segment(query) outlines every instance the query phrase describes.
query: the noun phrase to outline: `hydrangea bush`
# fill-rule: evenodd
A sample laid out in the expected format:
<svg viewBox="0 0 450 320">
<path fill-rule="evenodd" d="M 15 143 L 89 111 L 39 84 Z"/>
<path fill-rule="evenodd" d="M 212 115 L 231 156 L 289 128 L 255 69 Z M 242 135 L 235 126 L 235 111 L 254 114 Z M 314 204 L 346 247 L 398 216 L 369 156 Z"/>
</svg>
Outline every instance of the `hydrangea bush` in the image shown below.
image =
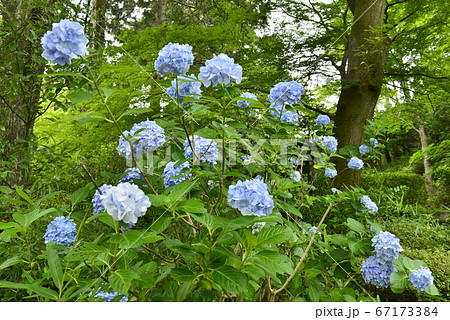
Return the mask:
<svg viewBox="0 0 450 320">
<path fill-rule="evenodd" d="M 397 238 L 364 215 L 364 210 L 373 215 L 382 210 L 362 190 L 330 187 L 339 174 L 332 163 L 334 157 L 346 157 L 350 169 L 360 170 L 365 163 L 354 154 L 340 153 L 337 140 L 332 134 L 333 123 L 328 116 L 313 117 L 302 113 L 301 98 L 305 90 L 298 81 L 280 82 L 274 85 L 269 95 L 242 93 L 239 88 L 245 70 L 230 57 L 221 53 L 206 61 L 198 72 L 190 70 L 194 60 L 191 45 L 170 43 L 161 49 L 152 69 L 147 70 L 165 78 L 151 88 L 173 99 L 151 100 L 150 108 L 128 110 L 118 115 L 110 105 L 118 92 L 102 81 L 103 74 L 97 76 L 78 74 L 95 84 L 90 103 L 98 103 L 104 112 L 103 117 L 89 118 L 89 122 L 112 123 L 111 135 L 120 141 L 116 152 L 127 160 L 127 173 L 92 173 L 85 167 L 90 182 L 70 196 L 70 202 L 63 208 L 33 209 L 26 215 L 13 215 L 14 221 L 0 235 L 4 239 L 19 238 L 33 221 L 42 220 L 48 224 L 41 247 L 48 246 L 35 259 L 27 257 L 30 266 L 39 259 L 44 260 L 46 276 L 31 284 L 26 275 L 21 286 L 49 301 L 246 301 L 325 301 L 336 300 L 373 301 L 360 283 L 364 281 L 379 288 L 391 287 L 398 294 L 408 285 L 429 295 L 437 294 L 431 275 L 423 262 L 406 258 Z M 347 232 L 334 234 L 333 224 Z M 376 148 L 376 140 L 370 140 L 370 148 Z M 133 119 L 134 125 L 124 123 L 124 119 Z M 52 62 L 54 56 L 43 56 Z M 11 281 L 7 286 L 18 288 Z M 376 231 L 375 237 L 369 227 Z"/>
</svg>

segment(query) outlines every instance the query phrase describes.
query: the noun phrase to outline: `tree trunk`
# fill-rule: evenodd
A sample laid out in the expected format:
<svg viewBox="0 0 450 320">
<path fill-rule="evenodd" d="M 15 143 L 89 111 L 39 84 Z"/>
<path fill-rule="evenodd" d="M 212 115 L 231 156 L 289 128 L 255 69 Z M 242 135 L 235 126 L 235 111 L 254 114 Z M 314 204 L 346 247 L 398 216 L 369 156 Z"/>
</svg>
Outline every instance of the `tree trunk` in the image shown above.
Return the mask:
<svg viewBox="0 0 450 320">
<path fill-rule="evenodd" d="M 375 107 L 381 91 L 383 76 L 384 62 L 389 45 L 389 41 L 382 35 L 383 17 L 385 6 L 385 0 L 360 0 L 347 2 L 354 15 L 354 23 L 352 27 L 346 54 L 347 61 L 342 64 L 348 68 L 341 73 L 341 92 L 337 107 L 334 132 L 340 147 L 351 145 L 360 145 L 364 139 L 363 128 L 367 120 L 373 117 Z M 348 159 L 336 159 L 336 165 L 339 173 L 337 183 L 339 185 L 360 185 L 360 171 L 347 168 Z"/>
<path fill-rule="evenodd" d="M 92 26 L 94 34 L 93 38 L 93 48 L 96 50 L 100 50 L 104 47 L 105 43 L 106 13 L 106 0 L 93 0 L 92 4 L 91 19 Z"/>
<path fill-rule="evenodd" d="M 157 26 L 158 26 L 164 22 L 166 18 L 167 2 L 167 0 L 158 0 L 158 5 L 157 22 L 156 20 Z"/>
<path fill-rule="evenodd" d="M 0 72 L 3 76 L 0 86 L 0 126 L 5 128 L 0 131 L 0 159 L 2 163 L 2 172 L 9 172 L 0 184 L 11 185 L 27 185 L 30 155 L 30 141 L 32 137 L 34 122 L 38 115 L 41 85 L 41 79 L 36 76 L 44 72 L 44 60 L 39 64 L 40 47 L 39 38 L 36 34 L 49 19 L 43 19 L 44 9 L 54 1 L 35 1 L 31 3 L 15 1 L 3 1 L 0 10 L 3 23 L 0 26 L 0 30 L 4 35 L 0 41 L 1 52 L 0 61 Z"/>
</svg>

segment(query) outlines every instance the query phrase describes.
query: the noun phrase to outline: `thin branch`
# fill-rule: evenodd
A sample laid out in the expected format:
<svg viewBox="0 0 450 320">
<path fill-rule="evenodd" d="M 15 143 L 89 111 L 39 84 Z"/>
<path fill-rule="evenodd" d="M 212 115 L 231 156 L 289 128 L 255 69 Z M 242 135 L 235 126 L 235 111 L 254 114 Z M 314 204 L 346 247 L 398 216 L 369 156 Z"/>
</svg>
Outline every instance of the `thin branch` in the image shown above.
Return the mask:
<svg viewBox="0 0 450 320">
<path fill-rule="evenodd" d="M 16 113 L 7 100 L 0 94 L 0 97 L 11 111 L 14 115 L 18 117 L 23 123 L 27 123 L 26 122 L 18 113 Z"/>
<path fill-rule="evenodd" d="M 438 76 L 430 75 L 422 73 L 412 73 L 408 74 L 392 73 L 385 73 L 385 75 L 398 76 L 405 77 L 420 76 L 427 77 L 433 79 L 445 79 L 450 80 L 450 77 L 448 76 Z"/>
<path fill-rule="evenodd" d="M 100 195 L 102 195 L 103 194 L 101 190 L 97 184 L 96 183 L 94 179 L 86 167 L 84 163 L 81 162 L 80 165 L 84 170 L 88 176 L 95 186 Z"/>
<path fill-rule="evenodd" d="M 398 34 L 393 38 L 392 42 L 396 41 L 398 39 L 403 36 L 408 35 L 410 35 L 418 31 L 440 24 L 441 22 L 446 20 L 448 16 L 445 16 L 444 18 L 440 20 L 435 23 L 421 26 L 413 29 L 407 32 L 402 32 Z"/>
</svg>

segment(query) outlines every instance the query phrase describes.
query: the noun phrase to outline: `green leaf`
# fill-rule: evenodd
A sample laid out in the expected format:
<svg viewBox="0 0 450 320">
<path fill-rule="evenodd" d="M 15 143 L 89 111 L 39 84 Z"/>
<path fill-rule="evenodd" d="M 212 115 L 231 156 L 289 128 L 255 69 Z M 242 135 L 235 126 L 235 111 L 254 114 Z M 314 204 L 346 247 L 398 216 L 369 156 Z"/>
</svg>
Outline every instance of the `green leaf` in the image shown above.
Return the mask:
<svg viewBox="0 0 450 320">
<path fill-rule="evenodd" d="M 170 199 L 167 196 L 163 195 L 147 194 L 149 195 L 147 195 L 150 201 L 152 206 L 157 207 L 161 207 L 170 203 Z"/>
<path fill-rule="evenodd" d="M 391 289 L 394 293 L 402 293 L 405 289 L 408 284 L 408 277 L 406 274 L 399 272 L 395 272 L 391 274 L 390 278 L 391 286 L 390 285 Z"/>
<path fill-rule="evenodd" d="M 36 209 L 29 213 L 25 218 L 26 218 L 25 227 L 29 227 L 33 222 L 42 217 L 45 216 L 50 213 L 56 211 L 56 209 L 54 208 L 48 208 L 50 209 L 42 210 Z"/>
<path fill-rule="evenodd" d="M 288 228 L 284 226 L 272 226 L 274 227 L 264 229 L 259 232 L 256 238 L 257 238 L 257 246 L 260 246 L 268 244 L 276 244 L 281 243 L 287 240 L 292 238 L 293 236 L 291 229 Z"/>
<path fill-rule="evenodd" d="M 91 93 L 83 91 L 75 91 L 77 92 L 72 92 L 66 95 L 66 98 L 72 102 L 73 104 L 77 104 L 84 101 L 94 98 L 94 97 Z"/>
<path fill-rule="evenodd" d="M 425 266 L 423 262 L 419 260 L 413 260 L 405 256 L 403 256 L 403 260 L 402 261 L 405 268 L 410 271 L 416 270 L 420 268 L 421 266 Z"/>
<path fill-rule="evenodd" d="M 172 220 L 172 218 L 170 217 L 160 217 L 160 218 L 153 222 L 150 228 L 153 231 L 157 233 L 160 233 L 164 231 L 170 224 Z"/>
<path fill-rule="evenodd" d="M 12 228 L 11 229 L 7 229 L 1 232 L 0 233 L 0 240 L 5 242 L 9 242 L 12 236 L 17 233 L 20 232 L 20 229 Z"/>
<path fill-rule="evenodd" d="M 11 194 L 13 191 L 12 189 L 6 186 L 0 186 L 0 192 L 7 194 Z"/>
<path fill-rule="evenodd" d="M 359 222 L 354 219 L 350 218 L 348 218 L 346 223 L 345 223 L 350 229 L 359 233 L 365 233 L 366 231 L 363 225 Z"/>
<path fill-rule="evenodd" d="M 89 195 L 89 191 L 90 191 L 88 187 L 84 187 L 77 190 L 71 195 L 70 200 L 72 204 L 72 208 L 73 207 L 85 199 Z"/>
<path fill-rule="evenodd" d="M 19 263 L 23 262 L 23 259 L 21 258 L 17 255 L 18 256 L 14 256 L 6 260 L 0 264 L 0 270 L 4 269 Z"/>
<path fill-rule="evenodd" d="M 334 234 L 336 235 L 328 235 L 327 237 L 330 242 L 335 244 L 339 246 L 347 246 L 349 240 L 347 236 L 339 234 Z"/>
<path fill-rule="evenodd" d="M 96 122 L 104 120 L 106 120 L 106 118 L 102 113 L 93 111 L 89 111 L 91 112 L 85 112 L 74 116 L 68 119 L 70 121 L 75 121 L 81 124 L 84 124 L 92 122 Z"/>
<path fill-rule="evenodd" d="M 204 226 L 208 229 L 210 233 L 213 229 L 214 225 L 214 216 L 208 213 L 206 213 L 202 215 L 191 214 L 192 218 Z"/>
<path fill-rule="evenodd" d="M 92 80 L 91 80 L 82 74 L 71 72 L 56 72 L 58 73 L 44 74 L 38 75 L 39 78 L 43 78 L 53 76 L 74 76 L 83 78 L 89 81 L 90 82 L 92 82 Z"/>
<path fill-rule="evenodd" d="M 173 279 L 174 279 L 180 282 L 190 282 L 194 280 L 196 276 L 193 272 L 187 269 L 183 268 L 173 268 L 170 273 Z"/>
<path fill-rule="evenodd" d="M 128 291 L 131 286 L 133 280 L 139 278 L 139 274 L 131 270 L 118 270 L 114 272 L 109 276 L 109 282 L 112 288 L 117 292 L 121 294 L 126 295 L 128 294 Z"/>
<path fill-rule="evenodd" d="M 33 205 L 34 203 L 32 199 L 21 189 L 16 189 L 16 192 L 24 199 L 30 204 Z"/>
<path fill-rule="evenodd" d="M 58 254 L 58 253 L 55 249 L 51 248 L 51 245 L 47 245 L 47 256 L 50 273 L 51 276 L 56 287 L 60 290 L 61 290 L 64 282 L 63 276 L 63 272 L 61 266 L 60 260 Z"/>
<path fill-rule="evenodd" d="M 179 201 L 181 197 L 188 193 L 195 185 L 197 181 L 190 181 L 192 182 L 184 181 L 170 188 L 168 188 L 172 190 L 169 195 L 170 203 L 172 204 L 175 202 Z"/>
<path fill-rule="evenodd" d="M 329 253 L 332 258 L 337 262 L 341 261 L 345 259 L 349 256 L 349 252 L 345 250 L 341 249 L 336 249 L 334 250 L 333 250 Z"/>
<path fill-rule="evenodd" d="M 58 294 L 53 290 L 47 288 L 41 287 L 35 284 L 24 284 L 6 281 L 0 281 L 0 288 L 6 288 L 23 289 L 30 290 L 45 298 L 50 299 L 56 299 L 58 298 Z"/>
<path fill-rule="evenodd" d="M 262 251 L 255 255 L 254 257 L 257 259 L 269 269 L 271 269 L 274 273 L 285 274 L 292 274 L 294 269 L 294 264 L 291 259 L 285 255 L 275 251 L 271 251 L 265 250 L 267 251 Z"/>
<path fill-rule="evenodd" d="M 191 198 L 192 199 L 185 200 L 178 202 L 176 209 L 177 210 L 179 210 L 190 213 L 206 213 L 207 211 L 204 207 L 204 206 L 203 202 L 197 199 Z"/>
<path fill-rule="evenodd" d="M 103 92 L 106 98 L 110 97 L 115 91 L 115 90 L 110 88 L 106 88 L 102 87 L 101 89 Z"/>
<path fill-rule="evenodd" d="M 129 230 L 124 233 L 120 234 L 113 235 L 109 240 L 113 243 L 118 243 L 122 245 L 124 249 L 136 248 L 144 244 L 153 243 L 163 239 L 165 237 L 157 235 L 155 232 L 147 232 L 140 230 Z"/>
<path fill-rule="evenodd" d="M 124 116 L 129 115 L 134 115 L 146 113 L 153 112 L 153 109 L 149 108 L 135 108 L 127 110 L 120 115 L 118 119 L 120 119 Z"/>
<path fill-rule="evenodd" d="M 302 215 L 299 210 L 290 204 L 285 202 L 280 201 L 276 201 L 276 204 L 281 208 L 292 214 L 293 214 L 301 218 L 302 218 Z"/>
<path fill-rule="evenodd" d="M 440 295 L 440 293 L 434 284 L 430 286 L 424 291 L 427 293 L 431 295 L 436 295 L 434 296 Z"/>
<path fill-rule="evenodd" d="M 247 290 L 248 279 L 242 272 L 235 268 L 230 266 L 222 266 L 212 271 L 211 275 L 214 281 L 216 281 L 221 287 L 227 291 L 232 294 L 238 294 L 243 291 Z"/>
</svg>

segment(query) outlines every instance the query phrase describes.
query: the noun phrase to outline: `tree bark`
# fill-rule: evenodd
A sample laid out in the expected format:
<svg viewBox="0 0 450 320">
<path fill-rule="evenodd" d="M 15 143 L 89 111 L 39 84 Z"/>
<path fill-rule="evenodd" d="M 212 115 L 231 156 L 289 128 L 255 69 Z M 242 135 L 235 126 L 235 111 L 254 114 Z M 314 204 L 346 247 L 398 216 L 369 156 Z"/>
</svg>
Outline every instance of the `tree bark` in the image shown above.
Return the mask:
<svg viewBox="0 0 450 320">
<path fill-rule="evenodd" d="M 334 132 L 340 147 L 351 145 L 360 145 L 364 139 L 363 128 L 367 120 L 373 117 L 375 107 L 381 91 L 383 76 L 384 63 L 389 45 L 389 40 L 382 35 L 383 18 L 385 6 L 385 0 L 360 0 L 347 2 L 354 13 L 354 22 L 352 26 L 346 54 L 347 60 L 347 68 L 341 76 L 341 92 L 337 107 Z M 336 159 L 336 165 L 339 173 L 336 185 L 360 185 L 360 171 L 347 168 L 348 159 Z"/>
<path fill-rule="evenodd" d="M 166 19 L 167 1 L 168 0 L 158 0 L 158 7 L 157 20 L 156 22 L 157 26 L 158 26 L 163 23 Z"/>
<path fill-rule="evenodd" d="M 93 48 L 96 50 L 100 50 L 104 47 L 105 43 L 105 38 L 106 18 L 105 13 L 106 15 L 106 0 L 92 0 L 91 22 L 94 34 L 92 39 L 94 39 L 93 44 Z"/>
</svg>

